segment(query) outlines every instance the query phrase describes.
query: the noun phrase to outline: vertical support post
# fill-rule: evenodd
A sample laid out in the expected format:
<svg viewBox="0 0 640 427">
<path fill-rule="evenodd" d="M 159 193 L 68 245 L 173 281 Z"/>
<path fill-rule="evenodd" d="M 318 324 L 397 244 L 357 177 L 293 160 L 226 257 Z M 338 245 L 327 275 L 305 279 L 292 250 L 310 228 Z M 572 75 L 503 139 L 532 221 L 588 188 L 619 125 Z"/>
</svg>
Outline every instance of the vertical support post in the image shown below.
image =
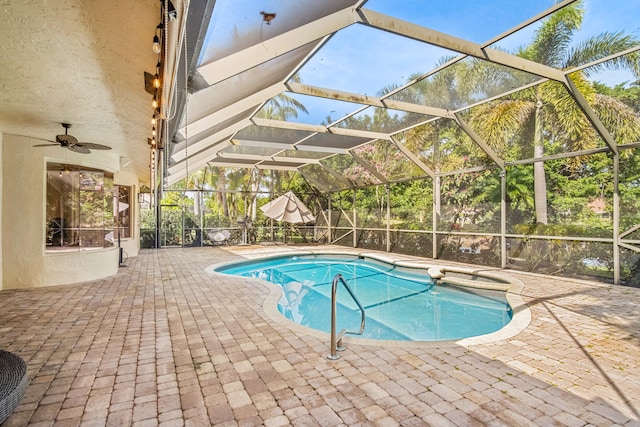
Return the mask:
<svg viewBox="0 0 640 427">
<path fill-rule="evenodd" d="M 438 257 L 437 227 L 438 222 L 440 217 L 441 210 L 440 195 L 440 184 L 441 176 L 436 175 L 433 181 L 433 210 L 432 229 L 433 227 L 432 236 L 432 258 L 437 259 Z"/>
<path fill-rule="evenodd" d="M 275 241 L 274 226 L 274 222 L 272 218 L 270 218 L 270 239 L 273 243 Z"/>
<path fill-rule="evenodd" d="M 354 187 L 353 192 L 353 237 L 352 235 L 353 248 L 357 248 L 357 220 L 356 199 L 356 190 Z"/>
<path fill-rule="evenodd" d="M 185 207 L 181 207 L 181 211 L 182 213 L 181 217 L 182 217 L 181 236 L 181 247 L 184 247 L 185 239 L 185 213 L 186 209 Z"/>
<path fill-rule="evenodd" d="M 613 253 L 614 275 L 614 284 L 620 284 L 621 277 L 620 276 L 620 211 L 619 188 L 619 161 L 620 157 L 619 152 L 613 152 L 613 182 L 614 186 L 613 191 Z"/>
<path fill-rule="evenodd" d="M 332 213 L 332 201 L 331 194 L 333 193 L 328 193 L 328 241 L 330 245 L 333 241 L 332 234 L 332 226 L 333 222 Z"/>
<path fill-rule="evenodd" d="M 500 172 L 501 182 L 501 216 L 500 220 L 501 228 L 500 234 L 501 244 L 501 266 L 503 269 L 507 267 L 508 261 L 507 245 L 506 236 L 506 217 L 507 213 L 506 192 L 506 169 L 502 169 Z"/>
<path fill-rule="evenodd" d="M 390 207 L 390 191 L 391 191 L 389 182 L 386 185 L 386 243 L 386 251 L 391 253 L 391 237 L 390 218 L 391 214 Z"/>
<path fill-rule="evenodd" d="M 200 245 L 201 247 L 205 244 L 203 244 L 205 232 L 204 234 L 204 211 L 202 190 L 198 190 L 199 198 L 198 196 L 199 201 L 200 223 Z"/>
<path fill-rule="evenodd" d="M 156 230 L 155 247 L 156 249 L 161 247 L 161 228 L 162 221 L 161 214 L 160 191 L 163 182 L 165 170 L 164 159 L 164 151 L 161 149 L 156 149 L 157 156 L 156 160 L 156 164 L 160 165 L 159 170 L 160 172 L 156 171 L 156 179 L 155 177 L 156 184 L 154 187 L 154 196 L 156 215 Z"/>
</svg>

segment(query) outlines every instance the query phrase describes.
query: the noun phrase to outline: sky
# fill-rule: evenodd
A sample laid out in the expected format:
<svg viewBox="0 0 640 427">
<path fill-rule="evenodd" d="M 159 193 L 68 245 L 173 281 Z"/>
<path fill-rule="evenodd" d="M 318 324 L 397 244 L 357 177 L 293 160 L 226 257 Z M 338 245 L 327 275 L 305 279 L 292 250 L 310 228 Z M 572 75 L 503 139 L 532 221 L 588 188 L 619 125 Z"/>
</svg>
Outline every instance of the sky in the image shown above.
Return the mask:
<svg viewBox="0 0 640 427">
<path fill-rule="evenodd" d="M 393 84 L 402 85 L 412 74 L 429 72 L 444 57 L 458 55 L 453 52 L 357 24 L 337 32 L 298 72 L 305 84 L 374 96 L 378 96 L 381 89 Z M 363 7 L 477 43 L 486 43 L 526 20 L 546 10 L 555 4 L 555 0 L 369 0 Z M 304 13 L 315 13 L 331 4 L 347 4 L 347 0 L 325 0 L 321 3 L 309 3 L 308 11 L 291 8 L 291 0 L 265 0 L 258 3 L 254 0 L 228 0 L 215 9 L 213 23 L 218 26 L 214 36 L 209 33 L 202 56 L 213 55 L 215 50 L 224 50 L 239 33 L 249 45 L 283 31 L 306 19 Z M 640 38 L 640 0 L 585 0 L 586 13 L 582 29 L 575 37 L 576 42 L 606 31 L 623 31 Z M 295 95 L 310 111 L 309 115 L 301 114 L 297 121 L 316 124 L 323 122 L 327 116 L 337 119 L 356 109 L 359 105 Z M 497 46 L 512 52 L 518 47 L 529 43 L 536 28 L 535 23 L 498 42 Z M 606 84 L 613 85 L 633 79 L 629 73 L 609 71 L 593 78 Z M 271 25 L 264 25 L 259 14 L 254 13 L 257 7 L 279 13 Z"/>
</svg>

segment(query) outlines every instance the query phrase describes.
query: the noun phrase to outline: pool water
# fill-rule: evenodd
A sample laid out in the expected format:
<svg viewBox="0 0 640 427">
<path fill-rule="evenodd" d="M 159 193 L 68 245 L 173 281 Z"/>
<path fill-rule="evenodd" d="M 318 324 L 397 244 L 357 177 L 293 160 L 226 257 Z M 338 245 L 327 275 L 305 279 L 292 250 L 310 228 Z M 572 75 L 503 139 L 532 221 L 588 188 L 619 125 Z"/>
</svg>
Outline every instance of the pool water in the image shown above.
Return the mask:
<svg viewBox="0 0 640 427">
<path fill-rule="evenodd" d="M 365 309 L 366 317 L 366 327 L 362 337 L 374 339 L 422 341 L 453 340 L 482 335 L 499 330 L 511 320 L 512 312 L 504 292 L 483 290 L 435 284 L 425 270 L 399 267 L 372 259 L 346 255 L 300 255 L 296 256 L 285 256 L 228 265 L 215 270 L 222 273 L 262 279 L 281 286 L 284 290 L 277 309 L 287 318 L 302 325 L 326 332 L 330 332 L 331 299 L 332 281 L 336 274 L 341 273 Z M 360 311 L 340 283 L 338 287 L 337 329 L 358 330 L 360 325 Z"/>
</svg>

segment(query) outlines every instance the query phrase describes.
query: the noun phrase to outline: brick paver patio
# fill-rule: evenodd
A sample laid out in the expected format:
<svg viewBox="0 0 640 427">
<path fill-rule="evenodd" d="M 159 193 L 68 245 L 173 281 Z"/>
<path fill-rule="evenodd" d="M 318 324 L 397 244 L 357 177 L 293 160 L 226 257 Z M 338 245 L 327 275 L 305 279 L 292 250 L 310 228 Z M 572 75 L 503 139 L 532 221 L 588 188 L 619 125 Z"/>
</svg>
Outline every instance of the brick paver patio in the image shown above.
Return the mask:
<svg viewBox="0 0 640 427">
<path fill-rule="evenodd" d="M 262 306 L 270 291 L 263 285 L 252 280 L 208 274 L 204 269 L 213 263 L 242 258 L 248 249 L 192 248 L 143 251 L 114 277 L 77 285 L 0 292 L 0 348 L 16 353 L 27 361 L 30 381 L 23 401 L 2 426 L 260 426 L 331 426 L 335 425 L 408 426 L 528 426 L 640 425 L 640 289 L 507 272 L 524 283 L 522 298 L 530 306 L 532 321 L 521 333 L 500 341 L 462 346 L 454 343 L 418 346 L 365 345 L 352 339 L 338 361 L 328 361 L 328 335 L 309 334 L 267 314 Z"/>
</svg>

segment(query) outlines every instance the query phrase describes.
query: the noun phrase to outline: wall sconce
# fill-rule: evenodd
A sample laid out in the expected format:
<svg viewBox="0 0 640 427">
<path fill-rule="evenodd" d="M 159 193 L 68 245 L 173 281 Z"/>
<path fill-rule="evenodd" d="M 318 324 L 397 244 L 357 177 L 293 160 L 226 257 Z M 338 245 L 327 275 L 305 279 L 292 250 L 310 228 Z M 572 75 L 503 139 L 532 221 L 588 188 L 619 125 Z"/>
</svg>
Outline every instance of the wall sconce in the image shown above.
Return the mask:
<svg viewBox="0 0 640 427">
<path fill-rule="evenodd" d="M 120 157 L 120 167 L 123 168 L 127 167 L 131 162 L 131 159 L 124 157 Z"/>
</svg>

